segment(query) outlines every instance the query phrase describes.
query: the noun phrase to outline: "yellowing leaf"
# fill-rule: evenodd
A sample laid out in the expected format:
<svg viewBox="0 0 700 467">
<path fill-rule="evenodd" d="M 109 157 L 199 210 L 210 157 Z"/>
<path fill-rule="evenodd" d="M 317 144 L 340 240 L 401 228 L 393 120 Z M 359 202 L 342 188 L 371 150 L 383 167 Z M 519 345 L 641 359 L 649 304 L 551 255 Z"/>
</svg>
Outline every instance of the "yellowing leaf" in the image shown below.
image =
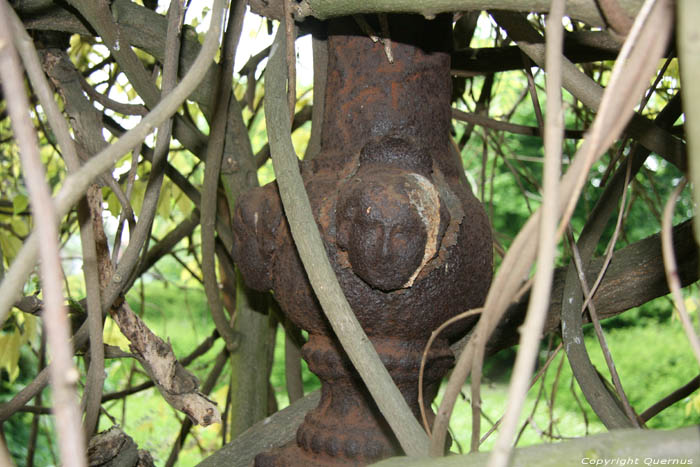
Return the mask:
<svg viewBox="0 0 700 467">
<path fill-rule="evenodd" d="M 19 365 L 18 365 L 20 353 L 21 337 L 18 329 L 16 327 L 13 332 L 8 334 L 0 335 L 0 367 L 8 373 L 11 384 L 16 379 L 19 374 Z"/>
<path fill-rule="evenodd" d="M 103 340 L 105 344 L 121 347 L 120 348 L 125 351 L 129 351 L 129 342 L 127 338 L 122 334 L 117 324 L 112 320 L 110 319 L 106 321 L 103 334 Z"/>
<path fill-rule="evenodd" d="M 176 204 L 180 211 L 184 215 L 189 215 L 194 208 L 194 204 L 190 200 L 176 185 L 172 185 L 172 196 Z"/>
<path fill-rule="evenodd" d="M 157 213 L 160 216 L 165 219 L 169 219 L 171 212 L 173 204 L 173 196 L 172 183 L 168 181 L 164 181 L 162 185 L 160 195 L 158 200 Z"/>
<path fill-rule="evenodd" d="M 685 409 L 685 413 L 686 417 L 691 415 L 691 412 L 694 411 L 700 414 L 700 394 L 698 394 L 693 397 L 690 400 L 686 405 Z"/>
<path fill-rule="evenodd" d="M 138 216 L 140 213 L 145 193 L 146 185 L 145 181 L 139 180 L 135 180 L 132 191 L 131 204 L 135 214 Z"/>
<path fill-rule="evenodd" d="M 118 200 L 115 194 L 111 190 L 106 199 L 108 209 L 114 218 L 119 218 L 121 211 L 121 205 Z"/>
<path fill-rule="evenodd" d="M 16 319 L 19 325 L 21 330 L 21 345 L 28 343 L 32 343 L 37 336 L 38 322 L 39 324 L 38 317 L 30 314 L 16 312 Z"/>
</svg>

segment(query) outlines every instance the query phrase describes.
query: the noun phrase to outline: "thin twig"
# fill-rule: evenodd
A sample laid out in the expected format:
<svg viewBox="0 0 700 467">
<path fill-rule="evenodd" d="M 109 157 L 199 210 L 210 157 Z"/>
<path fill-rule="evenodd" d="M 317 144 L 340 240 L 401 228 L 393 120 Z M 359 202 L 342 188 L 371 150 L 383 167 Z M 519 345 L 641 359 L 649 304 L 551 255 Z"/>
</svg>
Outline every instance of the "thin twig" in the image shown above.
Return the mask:
<svg viewBox="0 0 700 467">
<path fill-rule="evenodd" d="M 532 63 L 529 58 L 521 51 L 526 65 L 524 69 L 528 84 L 527 88 L 532 100 L 533 108 L 538 125 L 537 129 L 540 136 L 544 138 L 545 132 L 545 122 L 541 107 L 537 93 L 537 89 L 534 76 L 531 69 Z M 552 66 L 550 62 L 551 54 L 549 54 L 546 60 L 547 74 L 550 75 Z M 559 74 L 561 71 L 561 63 L 558 64 Z M 550 34 L 547 34 L 547 42 L 549 44 Z M 550 19 L 552 13 L 550 11 Z M 563 52 L 563 45 L 562 47 L 562 54 Z"/>
<path fill-rule="evenodd" d="M 672 229 L 672 221 L 675 204 L 680 194 L 687 184 L 685 177 L 674 190 L 668 200 L 664 209 L 661 234 L 664 263 L 668 284 L 672 294 L 683 327 L 698 364 L 700 364 L 700 339 L 695 330 L 689 315 L 686 309 L 684 299 L 681 290 L 680 280 L 673 248 Z"/>
<path fill-rule="evenodd" d="M 534 370 L 540 338 L 546 317 L 550 298 L 557 246 L 556 232 L 559 214 L 557 197 L 559 192 L 564 121 L 561 86 L 563 43 L 564 30 L 562 24 L 565 0 L 552 0 L 546 26 L 547 50 L 546 62 L 547 68 L 546 90 L 547 94 L 547 116 L 544 129 L 545 157 L 543 172 L 543 200 L 540 219 L 536 273 L 525 322 L 523 326 L 519 347 L 509 389 L 508 404 L 500 434 L 489 460 L 489 466 L 506 466 L 511 456 L 513 442 L 519 418 L 529 387 L 528 383 Z"/>
<path fill-rule="evenodd" d="M 360 28 L 374 43 L 378 42 L 380 38 L 371 26 L 367 21 L 363 15 L 359 14 L 352 15 L 352 16 L 356 23 Z"/>
<path fill-rule="evenodd" d="M 626 209 L 627 188 L 623 192 L 617 219 L 615 229 L 606 249 L 605 259 L 603 265 L 587 295 L 582 306 L 582 312 L 586 309 L 591 301 L 604 277 L 606 271 L 612 258 L 617 239 L 621 231 L 622 223 Z M 626 172 L 624 186 L 628 187 L 631 175 L 632 158 L 628 158 L 626 166 Z"/>
<path fill-rule="evenodd" d="M 530 389 L 541 378 L 543 377 L 547 370 L 558 353 L 563 347 L 561 343 L 550 355 L 545 363 L 532 380 L 530 384 Z M 489 438 L 491 434 L 495 432 L 499 427 L 503 420 L 503 416 L 496 421 L 496 422 L 480 439 L 479 443 L 482 444 Z"/>
<path fill-rule="evenodd" d="M 101 293 L 102 285 L 99 271 L 96 238 L 98 234 L 97 230 L 101 228 L 102 200 L 101 192 L 94 186 L 88 190 L 88 196 L 80 203 L 79 210 L 84 277 L 87 296 L 88 327 L 90 338 L 90 353 L 89 364 L 83 397 L 85 412 L 84 428 L 87 440 L 91 438 L 97 428 L 97 424 L 100 411 L 101 400 L 105 375 L 103 337 L 103 323 L 101 309 Z"/>
<path fill-rule="evenodd" d="M 611 375 L 615 389 L 623 405 L 626 414 L 633 426 L 639 427 L 637 417 L 629 401 L 623 388 L 606 339 L 595 307 L 593 303 L 589 303 L 588 308 L 590 317 L 592 322 L 605 360 Z M 578 274 L 581 288 L 585 296 L 591 296 L 592 294 L 589 288 L 580 253 L 570 230 L 566 234 L 568 234 L 575 266 Z"/>
<path fill-rule="evenodd" d="M 123 205 L 118 221 L 118 225 L 112 249 L 112 264 L 115 269 L 120 257 L 120 250 L 122 241 L 122 237 L 124 225 L 124 221 L 128 218 L 130 235 L 134 231 L 135 221 L 133 214 L 133 209 L 130 203 L 138 167 L 138 162 L 142 145 L 140 144 L 132 149 L 131 163 L 127 177 L 125 197 L 126 197 L 126 205 Z"/>
<path fill-rule="evenodd" d="M 34 458 L 36 450 L 36 444 L 39 432 L 39 415 L 35 414 L 32 418 L 31 431 L 27 450 L 26 467 L 33 467 L 34 463 Z M 45 334 L 42 333 L 38 359 L 38 372 L 44 369 L 46 365 L 46 341 Z M 40 391 L 36 396 L 34 401 L 35 405 L 40 406 L 42 405 L 42 394 Z"/>
<path fill-rule="evenodd" d="M 419 372 L 418 387 L 418 402 L 420 409 L 423 426 L 430 437 L 431 434 L 430 428 L 427 419 L 425 408 L 423 392 L 423 377 L 428 353 L 434 341 L 445 328 L 452 324 L 468 317 L 474 316 L 481 313 L 483 311 L 482 307 L 477 309 L 469 310 L 461 313 L 447 320 L 431 333 L 431 335 L 423 350 Z"/>
<path fill-rule="evenodd" d="M 652 418 L 665 409 L 677 402 L 687 397 L 694 392 L 700 387 L 700 374 L 683 386 L 657 402 L 640 414 L 640 419 L 645 422 Z"/>
<path fill-rule="evenodd" d="M 522 125 L 494 119 L 475 112 L 466 112 L 453 108 L 452 111 L 452 118 L 472 124 L 486 127 L 491 129 L 529 136 L 541 136 L 539 128 L 531 126 Z M 586 130 L 564 129 L 564 137 L 570 139 L 583 139 Z"/>
<path fill-rule="evenodd" d="M 84 78 L 82 74 L 78 74 L 82 89 L 86 92 L 89 97 L 106 108 L 124 115 L 136 115 L 143 116 L 148 113 L 148 109 L 143 104 L 133 104 L 117 102 L 110 98 L 106 95 L 99 92 Z"/>
<path fill-rule="evenodd" d="M 384 50 L 386 56 L 389 63 L 394 63 L 390 33 L 388 18 L 386 14 L 380 12 L 379 16 L 379 20 L 381 31 L 382 36 L 381 40 Z"/>
</svg>

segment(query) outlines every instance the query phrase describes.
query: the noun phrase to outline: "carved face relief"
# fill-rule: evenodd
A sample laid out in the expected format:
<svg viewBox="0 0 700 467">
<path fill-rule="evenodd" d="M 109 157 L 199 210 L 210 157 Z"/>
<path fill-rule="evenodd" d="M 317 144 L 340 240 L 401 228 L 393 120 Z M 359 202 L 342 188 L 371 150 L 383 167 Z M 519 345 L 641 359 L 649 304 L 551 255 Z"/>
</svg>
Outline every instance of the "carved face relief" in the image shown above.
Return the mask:
<svg viewBox="0 0 700 467">
<path fill-rule="evenodd" d="M 435 192 L 428 192 L 433 187 L 428 180 L 419 175 L 396 169 L 383 168 L 383 170 L 372 171 L 362 170 L 340 190 L 338 205 L 338 245 L 346 252 L 353 272 L 373 288 L 388 291 L 409 287 L 422 267 L 436 253 L 437 231 L 439 224 L 439 200 Z"/>
</svg>

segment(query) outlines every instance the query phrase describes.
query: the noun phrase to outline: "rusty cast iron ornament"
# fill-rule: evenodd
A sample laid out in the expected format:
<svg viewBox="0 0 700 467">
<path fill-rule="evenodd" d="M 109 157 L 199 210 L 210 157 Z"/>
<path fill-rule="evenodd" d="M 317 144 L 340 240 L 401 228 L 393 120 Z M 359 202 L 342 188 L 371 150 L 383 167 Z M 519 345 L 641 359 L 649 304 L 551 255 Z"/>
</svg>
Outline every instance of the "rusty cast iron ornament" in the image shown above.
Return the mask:
<svg viewBox="0 0 700 467">
<path fill-rule="evenodd" d="M 419 417 L 417 381 L 421 355 L 432 330 L 452 316 L 483 304 L 492 276 L 491 230 L 484 211 L 465 180 L 459 157 L 449 141 L 450 109 L 450 64 L 451 18 L 441 16 L 429 21 L 417 16 L 390 16 L 393 63 L 389 63 L 382 45 L 371 41 L 350 19 L 333 20 L 328 26 L 329 65 L 321 152 L 314 160 L 302 163 L 302 174 L 326 250 L 347 300 L 415 415 Z M 320 405 L 308 413 L 293 442 L 257 457 L 257 466 L 320 465 L 363 465 L 403 452 L 336 339 L 314 295 L 293 243 L 275 183 L 249 191 L 238 203 L 234 220 L 234 257 L 248 285 L 256 290 L 272 290 L 284 313 L 310 336 L 302 355 L 322 383 Z M 448 328 L 430 351 L 425 379 L 426 405 L 433 399 L 438 382 L 454 363 L 449 344 L 475 323 L 467 320 Z"/>
</svg>

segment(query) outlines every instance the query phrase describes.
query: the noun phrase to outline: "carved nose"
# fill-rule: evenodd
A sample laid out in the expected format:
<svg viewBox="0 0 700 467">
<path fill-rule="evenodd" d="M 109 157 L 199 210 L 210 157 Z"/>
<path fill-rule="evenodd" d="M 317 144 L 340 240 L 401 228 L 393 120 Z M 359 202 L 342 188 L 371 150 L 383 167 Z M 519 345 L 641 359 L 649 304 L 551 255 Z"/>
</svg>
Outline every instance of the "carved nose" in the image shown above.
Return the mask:
<svg viewBox="0 0 700 467">
<path fill-rule="evenodd" d="M 386 229 L 382 239 L 382 249 L 381 253 L 383 258 L 388 258 L 390 254 L 390 249 L 391 243 L 390 245 L 391 240 L 390 235 L 386 234 L 387 230 Z"/>
</svg>

